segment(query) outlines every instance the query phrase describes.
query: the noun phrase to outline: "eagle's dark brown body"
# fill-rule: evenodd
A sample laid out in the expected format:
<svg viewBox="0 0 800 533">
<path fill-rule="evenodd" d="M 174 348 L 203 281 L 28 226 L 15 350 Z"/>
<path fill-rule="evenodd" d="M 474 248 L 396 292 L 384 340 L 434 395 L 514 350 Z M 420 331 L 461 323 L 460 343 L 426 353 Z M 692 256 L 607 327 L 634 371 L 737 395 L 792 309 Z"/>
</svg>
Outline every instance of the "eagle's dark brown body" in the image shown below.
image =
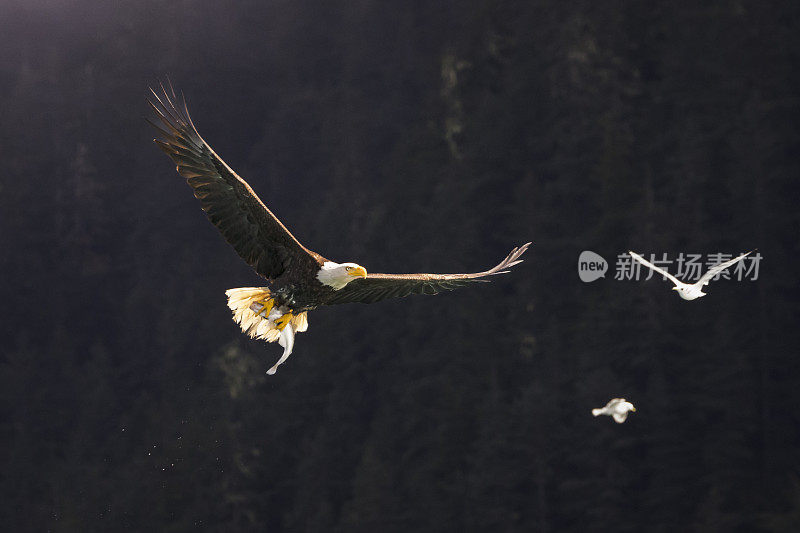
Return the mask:
<svg viewBox="0 0 800 533">
<path fill-rule="evenodd" d="M 326 286 L 315 279 L 311 282 L 295 283 L 288 281 L 282 284 L 280 279 L 272 285 L 272 293 L 276 299 L 276 305 L 285 305 L 296 314 L 314 309 L 325 304 L 334 296 L 335 290 Z"/>
</svg>

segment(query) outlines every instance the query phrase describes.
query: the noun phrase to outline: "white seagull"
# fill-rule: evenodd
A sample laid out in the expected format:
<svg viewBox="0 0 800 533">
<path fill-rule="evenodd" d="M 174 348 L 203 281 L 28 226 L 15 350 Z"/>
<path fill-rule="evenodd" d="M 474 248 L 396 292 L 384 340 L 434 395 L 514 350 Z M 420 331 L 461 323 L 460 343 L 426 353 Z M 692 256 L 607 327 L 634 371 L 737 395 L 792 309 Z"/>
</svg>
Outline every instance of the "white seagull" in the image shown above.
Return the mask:
<svg viewBox="0 0 800 533">
<path fill-rule="evenodd" d="M 757 250 L 752 250 L 733 259 L 716 265 L 711 268 L 694 284 L 689 284 L 682 282 L 666 271 L 654 265 L 633 251 L 629 251 L 629 254 L 637 261 L 668 278 L 676 285 L 671 290 L 677 290 L 680 297 L 686 300 L 694 300 L 707 294 L 702 292 L 702 288 L 710 282 L 716 275 L 744 258 Z"/>
<path fill-rule="evenodd" d="M 592 409 L 592 414 L 596 417 L 600 415 L 607 415 L 612 416 L 617 423 L 624 423 L 629 413 L 637 411 L 633 404 L 622 398 L 615 398 L 610 400 L 605 407 Z"/>
</svg>

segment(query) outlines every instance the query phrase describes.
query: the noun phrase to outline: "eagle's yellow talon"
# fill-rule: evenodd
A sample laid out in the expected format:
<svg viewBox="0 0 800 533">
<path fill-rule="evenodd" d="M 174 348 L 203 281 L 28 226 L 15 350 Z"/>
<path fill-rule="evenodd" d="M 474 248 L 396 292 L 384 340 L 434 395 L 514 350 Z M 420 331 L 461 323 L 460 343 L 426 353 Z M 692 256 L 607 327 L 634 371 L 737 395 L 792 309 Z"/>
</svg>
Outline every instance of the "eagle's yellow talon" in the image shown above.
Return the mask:
<svg viewBox="0 0 800 533">
<path fill-rule="evenodd" d="M 256 313 L 260 316 L 263 312 L 265 317 L 268 317 L 271 310 L 274 306 L 274 299 L 272 298 L 257 300 L 253 302 L 262 306 L 262 308 Z"/>
<path fill-rule="evenodd" d="M 291 312 L 283 315 L 275 321 L 275 328 L 282 331 L 286 326 L 293 318 L 293 314 Z"/>
</svg>

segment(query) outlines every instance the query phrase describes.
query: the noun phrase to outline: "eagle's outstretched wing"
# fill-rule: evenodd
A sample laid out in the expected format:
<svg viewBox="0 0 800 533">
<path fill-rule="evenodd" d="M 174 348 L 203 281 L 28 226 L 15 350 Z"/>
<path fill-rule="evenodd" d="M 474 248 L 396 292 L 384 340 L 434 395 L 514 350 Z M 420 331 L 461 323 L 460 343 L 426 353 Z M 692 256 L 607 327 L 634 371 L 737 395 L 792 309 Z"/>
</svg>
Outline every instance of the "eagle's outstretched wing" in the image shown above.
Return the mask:
<svg viewBox="0 0 800 533">
<path fill-rule="evenodd" d="M 527 243 L 517 248 L 514 248 L 502 262 L 493 268 L 484 272 L 461 274 L 391 274 L 369 273 L 366 278 L 353 281 L 343 288 L 335 292 L 325 303 L 329 305 L 354 302 L 373 303 L 387 298 L 407 296 L 411 294 L 436 294 L 444 290 L 451 290 L 474 282 L 489 281 L 481 278 L 509 272 L 509 268 L 523 261 L 519 258 L 527 249 L 531 243 Z"/>
<path fill-rule="evenodd" d="M 154 140 L 176 164 L 178 173 L 185 178 L 194 191 L 208 217 L 237 252 L 259 275 L 274 280 L 291 267 L 316 271 L 326 259 L 302 246 L 297 240 L 264 204 L 246 182 L 233 171 L 211 148 L 198 133 L 191 120 L 184 100 L 181 106 L 177 106 L 177 98 L 171 84 L 168 92 L 162 83 L 162 96 L 151 90 L 155 100 L 149 102 L 163 125 L 158 125 L 148 120 L 159 132 L 162 138 Z"/>
</svg>

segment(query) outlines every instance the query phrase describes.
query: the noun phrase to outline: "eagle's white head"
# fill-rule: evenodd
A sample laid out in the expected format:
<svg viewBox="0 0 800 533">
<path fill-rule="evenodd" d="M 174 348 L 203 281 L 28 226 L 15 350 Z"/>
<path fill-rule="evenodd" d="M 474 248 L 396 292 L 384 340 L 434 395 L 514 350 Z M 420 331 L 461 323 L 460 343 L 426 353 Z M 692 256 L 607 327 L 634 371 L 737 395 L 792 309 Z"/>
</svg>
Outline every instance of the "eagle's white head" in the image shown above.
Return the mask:
<svg viewBox="0 0 800 533">
<path fill-rule="evenodd" d="M 339 290 L 355 279 L 367 277 L 367 272 L 365 268 L 355 263 L 337 263 L 330 261 L 326 261 L 317 274 L 317 279 L 324 285 L 331 287 L 335 290 Z"/>
</svg>

